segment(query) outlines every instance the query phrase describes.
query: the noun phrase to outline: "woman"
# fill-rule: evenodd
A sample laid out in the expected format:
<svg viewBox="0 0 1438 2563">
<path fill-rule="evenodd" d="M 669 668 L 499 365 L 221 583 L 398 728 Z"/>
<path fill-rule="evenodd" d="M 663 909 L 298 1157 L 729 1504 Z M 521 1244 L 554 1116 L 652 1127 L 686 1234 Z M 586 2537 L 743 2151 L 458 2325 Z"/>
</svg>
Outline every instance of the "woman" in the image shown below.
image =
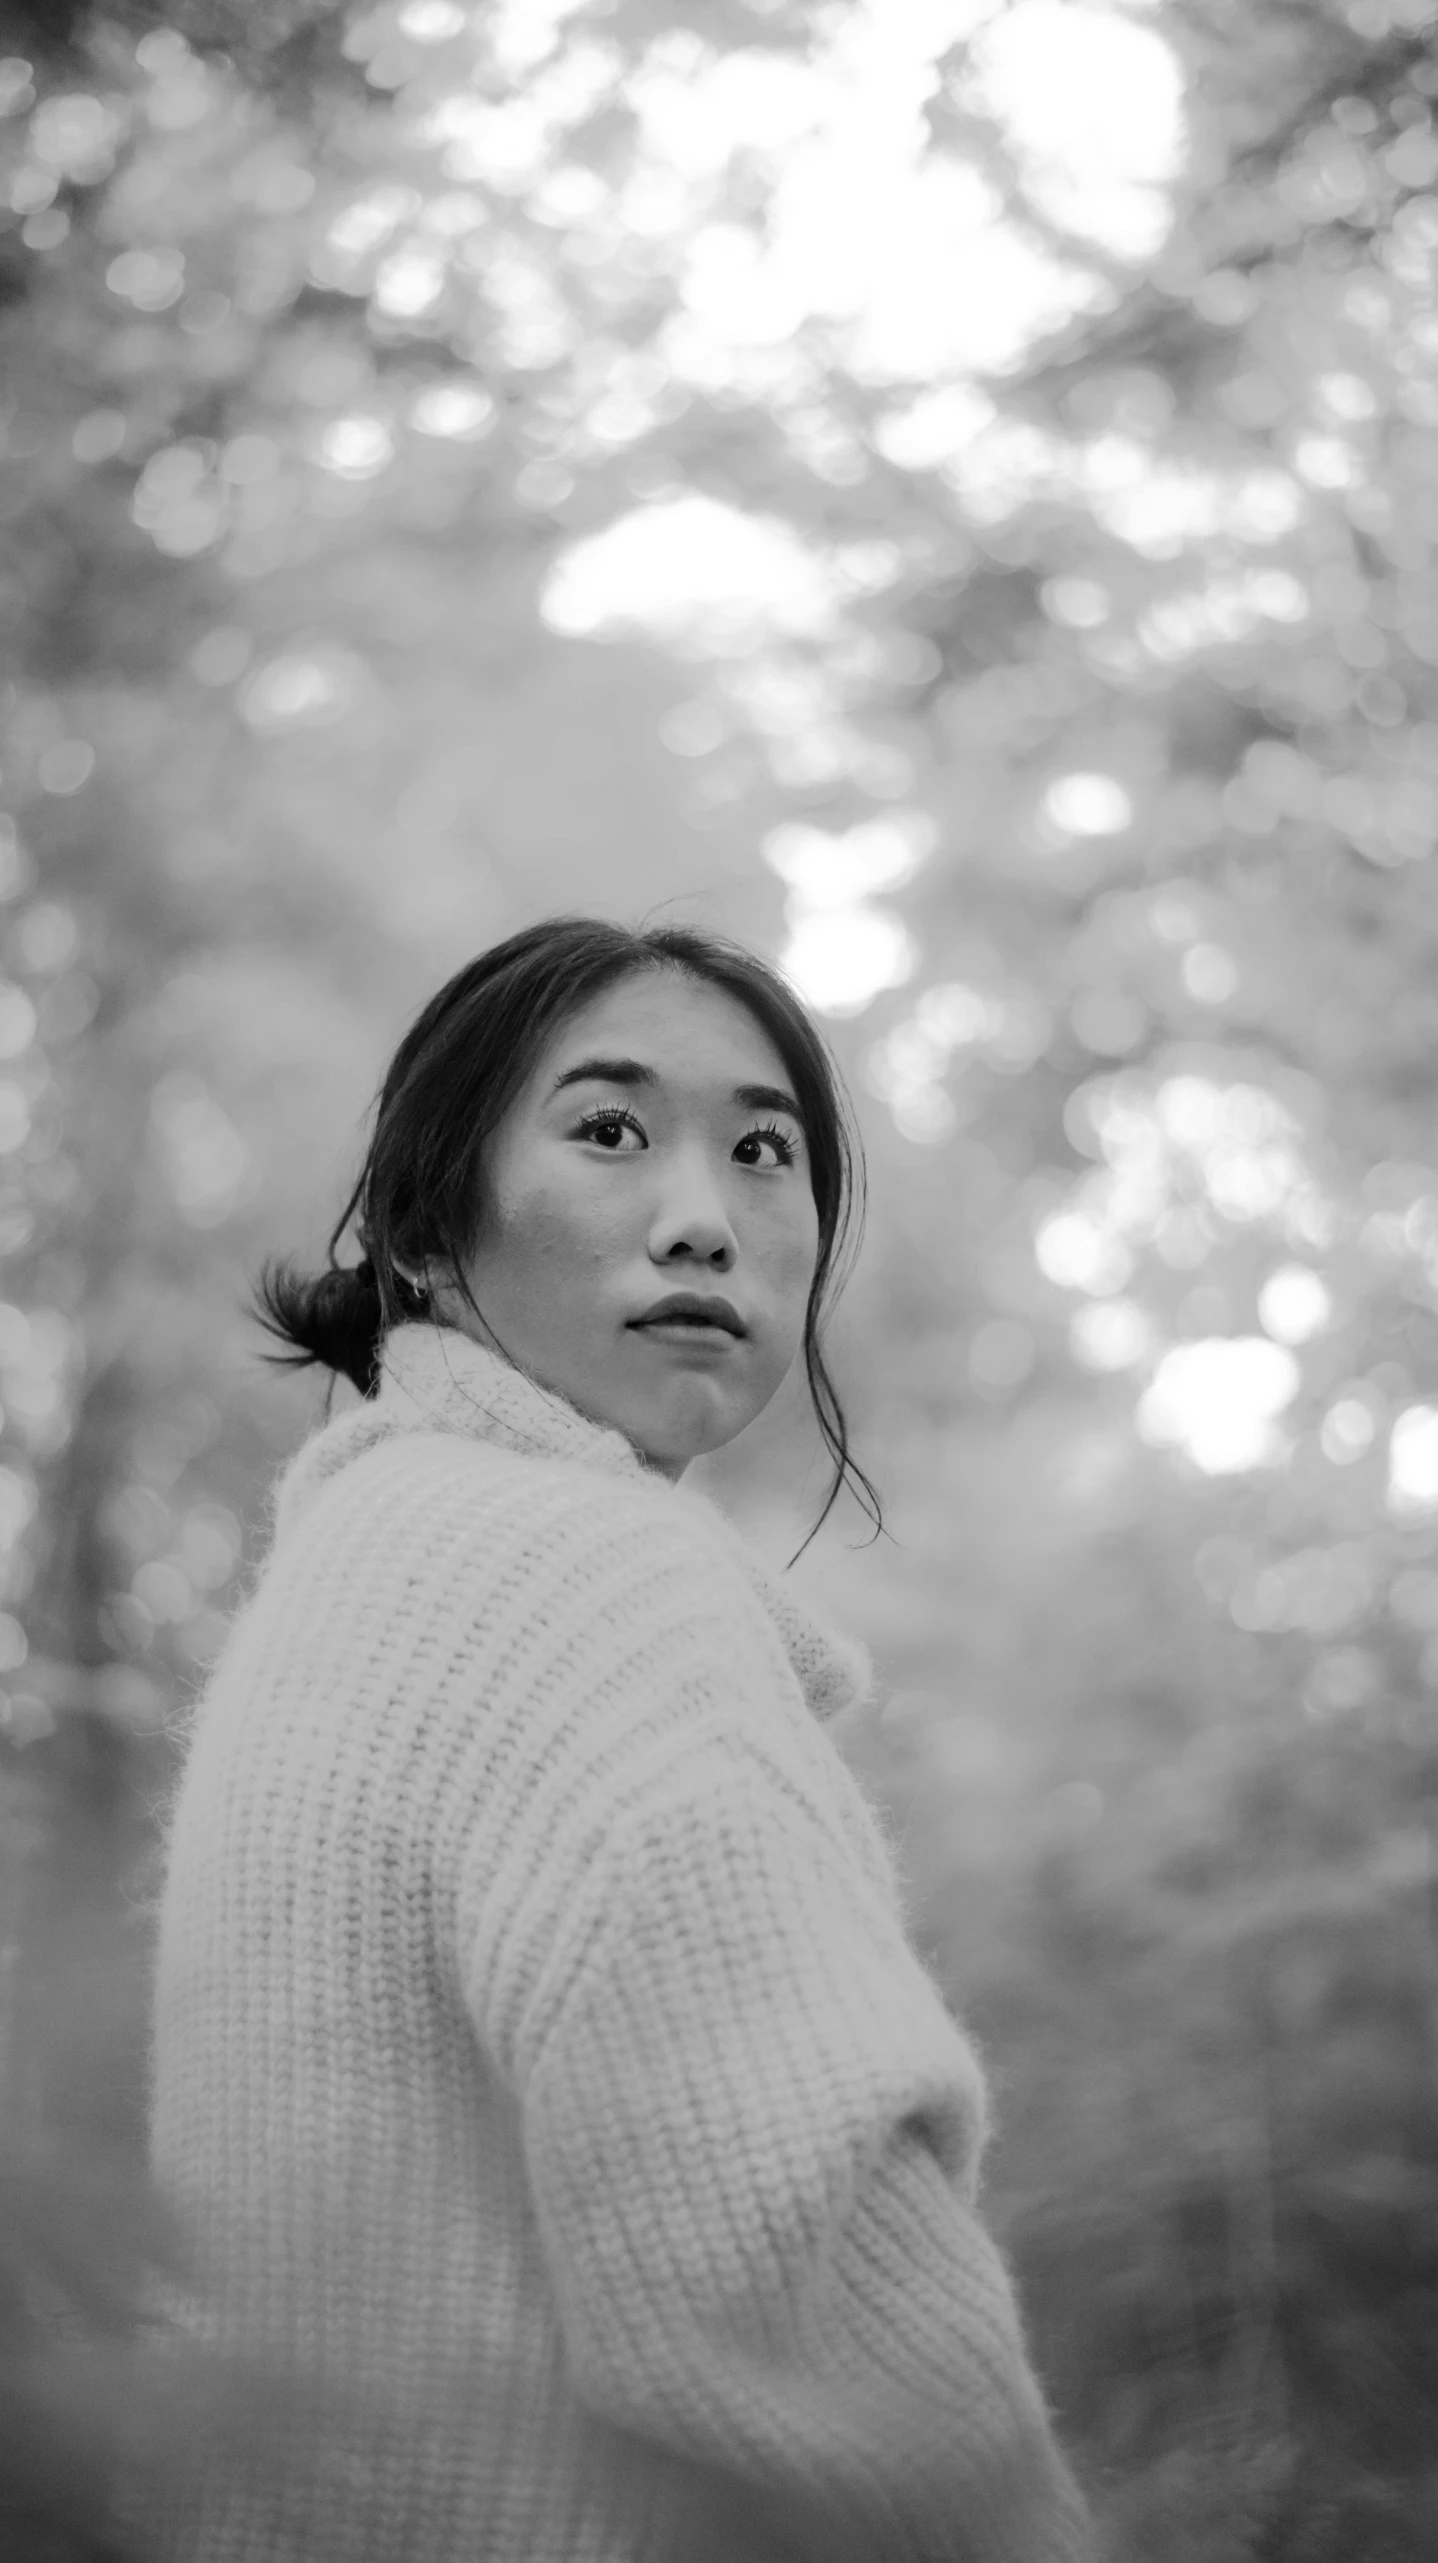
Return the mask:
<svg viewBox="0 0 1438 2563">
<path fill-rule="evenodd" d="M 204 1699 L 174 1813 L 160 1931 L 154 2071 L 154 2159 L 190 2243 L 214 2338 L 318 2400 L 263 2460 L 212 2464 L 184 2544 L 197 2562 L 401 2558 L 407 2563 L 748 2563 L 765 2554 L 1066 2563 L 1090 2551 L 1083 2510 L 1050 2434 L 1002 2266 L 973 2206 L 984 2096 L 975 2057 L 907 1944 L 882 1835 L 823 1726 L 862 1686 L 856 1653 L 815 1624 L 680 1477 L 759 1414 L 801 1355 L 839 1480 L 852 1467 L 818 1332 L 850 1208 L 844 1120 L 826 1050 L 790 990 L 756 958 L 713 937 L 562 919 L 522 932 L 461 971 L 423 1011 L 389 1069 L 365 1166 L 330 1247 L 355 1223 L 365 1260 L 312 1281 L 272 1271 L 264 1309 L 294 1358 L 349 1375 L 365 1402 L 309 1440 L 281 1481 L 272 1550 Z"/>
</svg>

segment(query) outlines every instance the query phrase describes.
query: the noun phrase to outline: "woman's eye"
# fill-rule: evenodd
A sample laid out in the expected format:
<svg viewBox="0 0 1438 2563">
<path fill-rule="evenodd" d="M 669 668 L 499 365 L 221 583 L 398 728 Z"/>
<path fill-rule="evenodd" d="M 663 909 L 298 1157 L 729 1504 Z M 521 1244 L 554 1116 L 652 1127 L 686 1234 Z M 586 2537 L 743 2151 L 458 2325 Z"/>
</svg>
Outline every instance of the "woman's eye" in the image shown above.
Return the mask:
<svg viewBox="0 0 1438 2563">
<path fill-rule="evenodd" d="M 641 1148 L 648 1145 L 641 1126 L 634 1116 L 626 1111 L 617 1109 L 599 1112 L 586 1116 L 579 1126 L 579 1135 L 612 1153 L 636 1153 L 636 1146 L 625 1144 L 629 1136 Z"/>
<path fill-rule="evenodd" d="M 776 1127 L 768 1127 L 748 1132 L 737 1145 L 735 1153 L 743 1163 L 765 1167 L 792 1166 L 796 1160 L 796 1144 L 792 1137 Z"/>
</svg>

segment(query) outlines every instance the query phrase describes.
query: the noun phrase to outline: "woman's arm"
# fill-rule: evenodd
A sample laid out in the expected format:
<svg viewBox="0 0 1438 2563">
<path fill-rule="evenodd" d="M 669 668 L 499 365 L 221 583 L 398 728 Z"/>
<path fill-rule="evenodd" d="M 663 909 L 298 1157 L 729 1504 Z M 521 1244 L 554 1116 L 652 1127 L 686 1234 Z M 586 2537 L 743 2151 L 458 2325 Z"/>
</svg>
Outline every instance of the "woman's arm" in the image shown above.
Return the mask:
<svg viewBox="0 0 1438 2563">
<path fill-rule="evenodd" d="M 1050 2431 L 1001 2259 L 972 2204 L 983 2090 L 971 2051 L 909 1947 L 887 1894 L 846 1841 L 825 1798 L 822 1732 L 787 1755 L 769 1751 L 764 1730 L 788 1716 L 754 1601 L 731 1562 L 680 1537 L 663 1565 L 663 1637 L 649 1609 L 623 1679 L 614 1642 L 625 1609 L 613 1578 L 596 1614 L 588 1787 L 565 1792 L 568 1806 L 613 1800 L 582 1878 L 536 1857 L 520 1891 L 509 1865 L 508 1926 L 500 1935 L 472 1870 L 470 2001 L 481 2037 L 500 2051 L 518 2091 L 533 2195 L 578 2392 L 612 2423 L 764 2501 L 781 2550 L 839 2563 L 1076 2563 L 1091 2552 L 1085 2512 Z"/>
</svg>

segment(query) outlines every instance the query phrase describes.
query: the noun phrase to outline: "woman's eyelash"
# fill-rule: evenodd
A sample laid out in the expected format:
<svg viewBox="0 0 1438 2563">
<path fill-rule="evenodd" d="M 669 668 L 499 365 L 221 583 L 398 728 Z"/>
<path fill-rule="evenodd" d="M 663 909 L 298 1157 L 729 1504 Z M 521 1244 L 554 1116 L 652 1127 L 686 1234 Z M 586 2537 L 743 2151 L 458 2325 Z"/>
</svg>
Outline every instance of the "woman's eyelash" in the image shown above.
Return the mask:
<svg viewBox="0 0 1438 2563">
<path fill-rule="evenodd" d="M 601 1129 L 618 1124 L 635 1131 L 644 1138 L 643 1126 L 628 1107 L 616 1105 L 597 1108 L 583 1116 L 577 1127 L 577 1135 L 588 1138 Z M 738 1145 L 755 1140 L 765 1140 L 774 1145 L 783 1165 L 791 1166 L 796 1162 L 797 1146 L 793 1137 L 775 1124 L 757 1125 L 744 1133 Z"/>
<path fill-rule="evenodd" d="M 627 1107 L 615 1105 L 596 1109 L 584 1115 L 577 1127 L 578 1136 L 591 1137 L 597 1130 L 618 1124 L 633 1130 L 644 1138 L 643 1128 L 635 1115 Z"/>
<path fill-rule="evenodd" d="M 744 1134 L 745 1140 L 766 1140 L 774 1144 L 784 1165 L 791 1166 L 795 1163 L 797 1151 L 794 1139 L 782 1129 L 772 1124 L 755 1127 Z"/>
</svg>

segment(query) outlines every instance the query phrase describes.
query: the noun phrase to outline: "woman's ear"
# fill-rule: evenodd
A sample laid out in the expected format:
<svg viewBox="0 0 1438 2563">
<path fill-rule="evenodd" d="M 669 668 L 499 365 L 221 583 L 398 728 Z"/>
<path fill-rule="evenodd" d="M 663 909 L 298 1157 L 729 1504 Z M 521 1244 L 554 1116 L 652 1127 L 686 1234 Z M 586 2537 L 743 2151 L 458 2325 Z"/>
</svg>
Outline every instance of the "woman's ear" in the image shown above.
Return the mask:
<svg viewBox="0 0 1438 2563">
<path fill-rule="evenodd" d="M 422 1296 L 426 1312 L 451 1324 L 459 1322 L 455 1314 L 456 1306 L 463 1306 L 462 1294 L 457 1291 L 453 1275 L 442 1265 L 436 1267 L 427 1262 L 420 1268 L 415 1284 Z"/>
</svg>

